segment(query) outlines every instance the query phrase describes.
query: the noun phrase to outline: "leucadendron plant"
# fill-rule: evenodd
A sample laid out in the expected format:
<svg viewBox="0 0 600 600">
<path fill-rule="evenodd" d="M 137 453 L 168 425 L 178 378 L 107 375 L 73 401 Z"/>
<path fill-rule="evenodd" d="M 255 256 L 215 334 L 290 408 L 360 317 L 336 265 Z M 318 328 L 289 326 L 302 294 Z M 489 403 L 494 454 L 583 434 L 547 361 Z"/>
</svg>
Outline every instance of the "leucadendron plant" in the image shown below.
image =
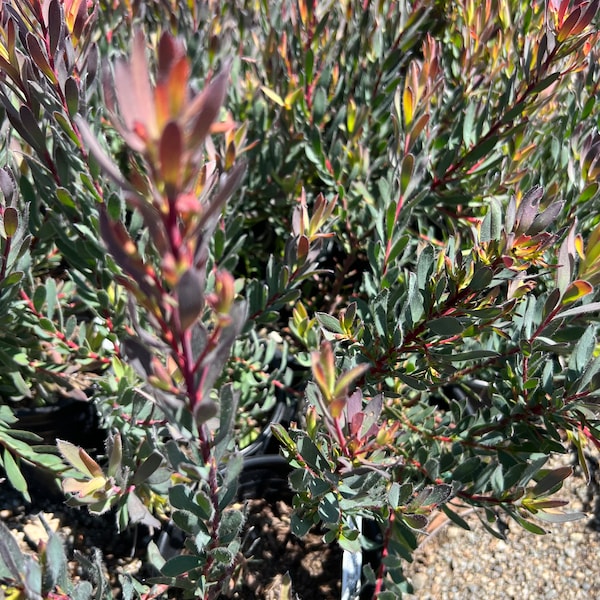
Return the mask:
<svg viewBox="0 0 600 600">
<path fill-rule="evenodd" d="M 123 596 L 218 598 L 244 577 L 244 509 L 236 500 L 244 446 L 269 427 L 269 412 L 280 395 L 296 410 L 292 423 L 271 425 L 290 466 L 294 502 L 292 532 L 300 537 L 317 524 L 325 529 L 324 539 L 354 553 L 374 543 L 362 534 L 361 522 L 370 519 L 381 530 L 381 567 L 363 571 L 377 598 L 398 598 L 410 587 L 402 572 L 435 510 L 464 527 L 460 507 L 470 506 L 493 536 L 503 535 L 494 523 L 502 513 L 532 533 L 544 533 L 543 525 L 577 518 L 556 494 L 573 468 L 547 469 L 548 458 L 574 450 L 587 477 L 587 453 L 599 447 L 597 314 L 600 259 L 597 2 L 409 1 L 138 3 L 24 0 L 3 3 L 0 27 L 1 187 L 0 292 L 1 464 L 12 486 L 29 493 L 19 465 L 25 461 L 49 469 L 60 479 L 68 502 L 98 514 L 113 510 L 120 529 L 141 524 L 156 532 L 175 525 L 185 537 L 182 553 L 166 559 L 152 541 L 147 559 L 158 575 L 148 583 L 122 575 Z M 15 423 L 14 411 L 23 403 L 47 403 L 62 395 L 95 404 L 109 433 L 104 456 L 95 456 L 65 439 L 54 450 Z M 38 554 L 47 575 L 11 543 L 3 543 L 0 569 L 7 588 L 23 594 L 111 597 L 109 586 L 73 586 L 63 574 L 62 550 L 55 539 Z"/>
<path fill-rule="evenodd" d="M 142 31 L 135 31 L 130 60 L 118 60 L 103 83 L 110 124 L 138 159 L 126 175 L 111 161 L 84 118 L 76 117 L 76 124 L 92 155 L 123 194 L 129 209 L 139 214 L 148 235 L 142 242 L 133 238 L 123 223 L 119 211 L 111 214 L 110 206 L 99 206 L 99 235 L 121 271 L 116 280 L 129 294 L 131 333 L 121 341 L 121 357 L 143 378 L 135 393 L 162 415 L 152 438 L 142 438 L 131 453 L 137 462 L 134 468 L 124 460 L 124 445 L 120 432 L 110 436 L 107 449 L 109 464 L 106 471 L 83 450 L 59 439 L 57 448 L 77 474 L 62 481 L 70 503 L 87 505 L 93 513 L 116 507 L 122 527 L 139 522 L 156 529 L 162 524 L 151 511 L 171 520 L 187 534 L 186 553 L 165 561 L 154 548 L 154 563 L 161 573 L 158 584 L 183 588 L 188 596 L 208 598 L 218 596 L 232 574 L 239 556 L 243 511 L 234 505 L 243 459 L 234 439 L 239 392 L 225 370 L 234 344 L 249 319 L 259 320 L 260 314 L 248 315 L 247 302 L 238 298 L 234 276 L 218 262 L 214 248 L 217 227 L 222 226 L 224 205 L 241 183 L 246 165 L 235 156 L 243 151 L 243 133 L 229 117 L 219 118 L 228 87 L 229 65 L 225 64 L 197 94 L 189 86 L 190 63 L 182 43 L 165 32 L 158 42 L 155 78 L 147 58 L 147 41 Z M 316 273 L 316 261 L 323 236 L 322 228 L 333 211 L 334 201 L 317 200 L 311 217 L 303 197 L 299 198 L 292 234 L 278 269 L 278 295 L 267 303 L 272 313 L 279 304 L 286 303 L 304 279 Z M 227 151 L 219 155 L 209 136 L 224 132 Z M 113 366 L 116 376 L 125 377 L 125 368 L 116 357 Z"/>
</svg>

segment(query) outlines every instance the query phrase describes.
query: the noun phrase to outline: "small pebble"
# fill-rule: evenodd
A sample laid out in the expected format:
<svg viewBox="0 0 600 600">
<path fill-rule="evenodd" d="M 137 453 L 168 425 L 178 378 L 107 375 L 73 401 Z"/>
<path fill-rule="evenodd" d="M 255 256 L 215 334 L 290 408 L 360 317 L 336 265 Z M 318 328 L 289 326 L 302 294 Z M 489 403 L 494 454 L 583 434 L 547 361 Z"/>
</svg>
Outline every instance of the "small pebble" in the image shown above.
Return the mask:
<svg viewBox="0 0 600 600">
<path fill-rule="evenodd" d="M 464 516 L 473 531 L 467 531 L 452 525 L 443 527 L 428 537 L 415 554 L 415 560 L 404 569 L 405 575 L 415 586 L 415 594 L 402 596 L 408 600 L 463 600 L 467 598 L 493 600 L 560 600 L 600 599 L 600 578 L 598 574 L 598 557 L 600 553 L 600 513 L 594 514 L 600 490 L 600 471 L 592 472 L 592 485 L 588 489 L 582 476 L 574 476 L 566 481 L 557 498 L 569 500 L 568 512 L 581 511 L 586 512 L 586 518 L 557 525 L 530 519 L 551 533 L 539 535 L 529 533 L 510 520 L 506 541 L 497 540 L 484 530 L 475 514 Z M 568 458 L 563 456 L 563 462 L 552 459 L 551 468 L 561 467 Z"/>
</svg>

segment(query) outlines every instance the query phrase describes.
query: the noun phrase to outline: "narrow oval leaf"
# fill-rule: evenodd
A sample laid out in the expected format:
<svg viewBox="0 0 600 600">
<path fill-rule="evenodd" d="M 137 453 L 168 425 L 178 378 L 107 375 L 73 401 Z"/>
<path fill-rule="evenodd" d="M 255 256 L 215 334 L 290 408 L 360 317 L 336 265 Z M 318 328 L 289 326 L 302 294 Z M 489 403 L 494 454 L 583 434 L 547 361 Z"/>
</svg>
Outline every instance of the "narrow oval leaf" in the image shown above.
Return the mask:
<svg viewBox="0 0 600 600">
<path fill-rule="evenodd" d="M 204 306 L 204 274 L 200 270 L 192 268 L 187 270 L 181 277 L 177 285 L 177 294 L 180 324 L 182 330 L 188 329 L 196 320 L 202 311 Z"/>
<path fill-rule="evenodd" d="M 574 302 L 593 292 L 594 288 L 589 282 L 582 280 L 578 280 L 573 282 L 572 282 L 566 290 L 561 301 L 561 305 L 566 305 Z"/>
<path fill-rule="evenodd" d="M 464 330 L 462 323 L 457 318 L 451 317 L 443 317 L 431 320 L 428 325 L 432 332 L 438 335 L 454 335 L 462 333 Z"/>
</svg>

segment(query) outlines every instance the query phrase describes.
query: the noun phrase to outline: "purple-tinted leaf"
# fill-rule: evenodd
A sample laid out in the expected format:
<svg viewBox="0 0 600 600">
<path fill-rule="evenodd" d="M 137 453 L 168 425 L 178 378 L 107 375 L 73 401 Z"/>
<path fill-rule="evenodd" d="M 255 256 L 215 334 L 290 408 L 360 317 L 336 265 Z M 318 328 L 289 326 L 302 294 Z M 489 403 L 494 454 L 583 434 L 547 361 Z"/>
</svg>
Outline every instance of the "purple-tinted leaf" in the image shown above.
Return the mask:
<svg viewBox="0 0 600 600">
<path fill-rule="evenodd" d="M 36 150 L 41 151 L 45 150 L 46 139 L 39 126 L 37 120 L 27 105 L 22 105 L 19 110 L 19 115 L 22 125 L 27 131 L 30 137 L 33 141 L 33 146 Z"/>
<path fill-rule="evenodd" d="M 545 318 L 555 309 L 561 297 L 560 289 L 555 288 L 548 297 L 544 305 L 544 309 L 543 314 Z"/>
<path fill-rule="evenodd" d="M 31 58 L 38 68 L 49 78 L 52 83 L 56 83 L 56 77 L 52 69 L 49 64 L 47 56 L 38 39 L 33 33 L 27 33 L 27 46 Z"/>
<path fill-rule="evenodd" d="M 218 116 L 221 107 L 225 99 L 227 90 L 231 63 L 227 63 L 222 70 L 208 85 L 188 106 L 184 114 L 184 121 L 192 123 L 192 132 L 190 138 L 190 145 L 197 148 L 204 140 L 209 131 L 211 126 Z"/>
<path fill-rule="evenodd" d="M 564 201 L 558 201 L 553 203 L 540 214 L 536 216 L 533 223 L 527 231 L 527 235 L 535 235 L 547 229 L 550 224 L 554 222 L 561 212 L 564 206 Z"/>
<path fill-rule="evenodd" d="M 49 45 L 51 56 L 55 56 L 58 48 L 64 46 L 64 24 L 61 3 L 57 0 L 51 0 L 48 9 L 48 23 Z"/>
<path fill-rule="evenodd" d="M 229 314 L 231 320 L 231 324 L 223 330 L 216 348 L 207 355 L 202 365 L 204 371 L 202 380 L 203 386 L 203 393 L 206 398 L 209 392 L 217 378 L 221 375 L 223 367 L 229 356 L 232 346 L 243 327 L 247 318 L 247 309 L 245 301 L 235 304 Z"/>
<path fill-rule="evenodd" d="M 24 560 L 23 554 L 13 534 L 4 523 L 0 521 L 0 562 L 17 582 L 21 582 L 25 571 Z"/>
<path fill-rule="evenodd" d="M 182 330 L 188 329 L 197 319 L 203 310 L 204 302 L 205 277 L 203 271 L 192 268 L 186 271 L 181 277 L 176 288 L 178 303 L 180 325 Z"/>
<path fill-rule="evenodd" d="M 355 390 L 347 399 L 345 413 L 346 418 L 348 422 L 352 422 L 353 418 L 360 412 L 362 408 L 362 404 L 363 396 L 361 390 Z"/>
<path fill-rule="evenodd" d="M 378 419 L 379 419 L 383 405 L 383 398 L 382 394 L 378 394 L 369 400 L 363 411 L 365 417 L 363 421 L 360 433 L 363 436 L 373 432 L 371 431 L 376 425 Z"/>
<path fill-rule="evenodd" d="M 591 22 L 598 10 L 599 6 L 599 0 L 591 0 L 588 5 L 587 8 L 580 17 L 576 24 L 571 31 L 571 35 L 577 35 L 583 31 Z"/>
<path fill-rule="evenodd" d="M 160 140 L 159 151 L 159 155 L 163 180 L 170 188 L 177 189 L 180 184 L 180 177 L 182 169 L 183 139 L 182 133 L 178 125 L 175 121 L 171 121 L 165 126 Z"/>
<path fill-rule="evenodd" d="M 99 62 L 99 54 L 97 44 L 93 43 L 89 47 L 86 58 L 86 78 L 85 80 L 86 86 L 88 89 L 95 79 L 97 73 Z"/>
<path fill-rule="evenodd" d="M 180 56 L 181 52 L 174 39 L 169 33 L 166 32 L 161 35 L 158 48 L 158 78 L 160 82 L 167 77 L 172 65 L 176 58 Z"/>
<path fill-rule="evenodd" d="M 87 2 L 82 1 L 79 5 L 73 26 L 73 35 L 75 39 L 79 39 L 82 35 L 85 24 L 88 18 L 87 9 Z M 71 44 L 67 44 L 67 48 L 68 46 Z"/>
<path fill-rule="evenodd" d="M 104 208 L 101 208 L 99 216 L 99 220 L 101 237 L 107 248 L 115 260 L 123 269 L 127 274 L 131 276 L 138 286 L 148 298 L 156 298 L 157 294 L 156 289 L 151 285 L 146 276 L 146 270 L 143 262 L 137 253 L 126 250 L 126 248 L 135 248 L 135 244 L 130 237 L 123 224 L 119 222 L 114 222 L 109 219 Z"/>
<path fill-rule="evenodd" d="M 527 233 L 534 221 L 538 213 L 539 203 L 544 193 L 542 186 L 535 186 L 526 193 L 521 200 L 516 213 L 516 225 L 514 230 L 516 234 Z"/>
<path fill-rule="evenodd" d="M 153 138 L 156 133 L 156 128 L 154 102 L 153 94 L 150 82 L 146 52 L 146 41 L 143 31 L 139 30 L 135 33 L 134 37 L 130 67 L 130 81 L 126 84 L 128 89 L 133 88 L 133 97 L 129 96 L 129 101 L 134 101 L 133 108 L 135 115 L 133 121 L 141 123 L 148 131 Z"/>
<path fill-rule="evenodd" d="M 2 167 L 0 170 L 0 189 L 7 204 L 11 202 L 15 192 L 16 188 L 14 177 L 12 173 L 8 167 Z"/>
<path fill-rule="evenodd" d="M 198 425 L 201 425 L 213 418 L 218 414 L 218 408 L 215 402 L 210 399 L 206 393 L 201 401 L 194 408 L 194 417 Z"/>
</svg>

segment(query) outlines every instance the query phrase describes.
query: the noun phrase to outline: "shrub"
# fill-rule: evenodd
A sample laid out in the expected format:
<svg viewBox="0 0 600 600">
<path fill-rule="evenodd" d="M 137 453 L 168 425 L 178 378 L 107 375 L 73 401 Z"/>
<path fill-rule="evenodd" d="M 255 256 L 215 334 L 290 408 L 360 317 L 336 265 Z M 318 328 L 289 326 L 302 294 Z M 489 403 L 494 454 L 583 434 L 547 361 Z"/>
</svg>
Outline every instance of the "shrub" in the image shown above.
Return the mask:
<svg viewBox="0 0 600 600">
<path fill-rule="evenodd" d="M 244 449 L 268 426 L 270 410 L 280 398 L 297 411 L 290 426 L 274 423 L 271 428 L 290 464 L 294 502 L 293 533 L 301 536 L 318 523 L 349 552 L 365 543 L 359 524 L 366 517 L 382 529 L 384 562 L 377 574 L 365 568 L 379 598 L 397 597 L 408 588 L 401 573 L 431 512 L 438 509 L 464 527 L 456 503 L 472 505 L 490 533 L 499 510 L 533 533 L 544 533 L 538 522 L 576 519 L 553 496 L 572 469 L 546 470 L 547 458 L 574 446 L 586 474 L 586 450 L 598 446 L 596 315 L 600 227 L 597 212 L 597 2 L 464 2 L 226 3 L 91 3 L 29 1 L 4 3 L 0 35 L 0 103 L 3 107 L 2 236 L 0 369 L 4 402 L 0 416 L 1 463 L 11 484 L 27 495 L 21 460 L 48 468 L 60 478 L 69 503 L 86 505 L 93 514 L 113 510 L 121 529 L 138 522 L 159 531 L 171 520 L 186 534 L 185 553 L 165 560 L 152 542 L 148 558 L 159 572 L 152 595 L 178 586 L 186 597 L 218 597 L 241 562 L 244 513 L 235 502 Z M 24 402 L 53 402 L 60 394 L 94 402 L 109 432 L 104 460 L 63 439 L 49 449 L 31 432 L 12 429 L 15 409 Z M 123 578 L 126 596 L 149 591 L 142 583 Z M 11 585 L 24 585 L 2 555 Z"/>
</svg>

